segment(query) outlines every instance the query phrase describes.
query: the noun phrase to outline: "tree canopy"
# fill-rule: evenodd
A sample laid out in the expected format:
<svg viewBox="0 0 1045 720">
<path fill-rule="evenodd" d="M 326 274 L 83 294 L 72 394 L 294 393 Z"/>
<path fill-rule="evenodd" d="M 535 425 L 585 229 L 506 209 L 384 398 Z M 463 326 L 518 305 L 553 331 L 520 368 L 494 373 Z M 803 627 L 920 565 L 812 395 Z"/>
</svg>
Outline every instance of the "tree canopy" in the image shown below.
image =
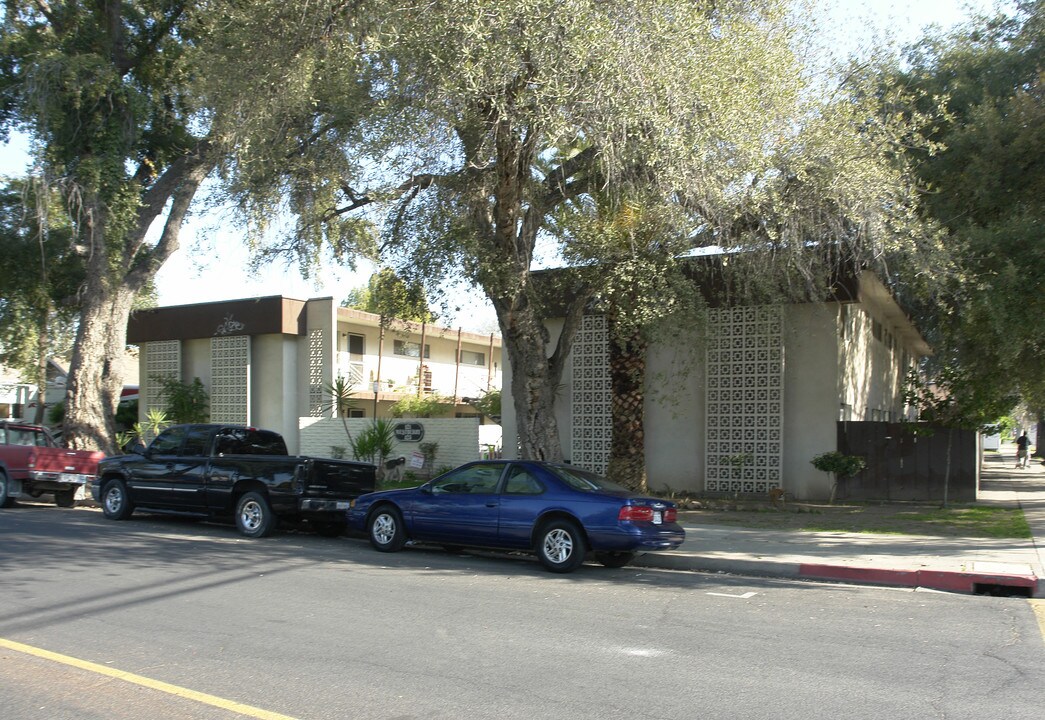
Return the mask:
<svg viewBox="0 0 1045 720">
<path fill-rule="evenodd" d="M 408 284 L 402 280 L 390 268 L 383 268 L 370 277 L 367 287 L 354 289 L 342 303 L 343 307 L 353 308 L 382 316 L 382 321 L 388 323 L 396 321 L 433 322 L 436 317 L 429 308 L 423 286 L 417 283 Z"/>
<path fill-rule="evenodd" d="M 938 376 L 962 399 L 948 405 L 948 414 L 994 419 L 1006 413 L 1021 398 L 1040 416 L 1045 409 L 1045 300 L 1040 279 L 1045 273 L 1045 204 L 1045 104 L 1043 100 L 1042 74 L 1044 66 L 1045 4 L 1036 0 L 1017 3 L 1014 14 L 981 16 L 949 33 L 933 33 L 907 51 L 907 67 L 890 73 L 891 84 L 918 91 L 925 98 L 943 98 L 947 112 L 922 129 L 941 145 L 937 153 L 910 152 L 924 190 L 924 216 L 944 227 L 955 270 L 925 310 L 922 321 L 937 351 L 930 380 Z"/>
<path fill-rule="evenodd" d="M 17 127 L 32 137 L 38 167 L 47 186 L 59 193 L 83 277 L 78 293 L 80 312 L 67 385 L 66 436 L 71 446 L 112 450 L 115 433 L 114 418 L 122 383 L 114 358 L 125 352 L 127 319 L 136 295 L 146 288 L 158 269 L 178 246 L 178 233 L 198 188 L 214 164 L 193 81 L 198 71 L 194 57 L 203 28 L 194 22 L 189 3 L 179 0 L 130 0 L 98 2 L 6 0 L 0 35 L 0 118 L 4 134 Z M 149 234 L 155 220 L 163 223 L 160 233 Z"/>
<path fill-rule="evenodd" d="M 745 251 L 756 276 L 797 270 L 803 291 L 827 275 L 826 256 L 850 262 L 875 262 L 896 245 L 911 245 L 909 180 L 897 148 L 910 134 L 909 118 L 882 111 L 894 99 L 836 81 L 837 95 L 826 97 L 801 61 L 804 23 L 796 5 L 780 0 L 733 2 L 534 0 L 500 3 L 447 0 L 436 3 L 313 3 L 306 15 L 269 2 L 225 10 L 237 37 L 248 38 L 259 60 L 249 69 L 262 101 L 236 107 L 228 186 L 258 230 L 263 251 L 313 259 L 324 242 L 336 255 L 379 251 L 403 279 L 434 289 L 449 275 L 481 286 L 496 311 L 512 372 L 512 393 L 522 454 L 530 458 L 561 458 L 552 403 L 582 312 L 622 266 L 659 268 L 693 247 L 724 245 Z M 548 334 L 549 293 L 536 290 L 530 271 L 553 260 L 568 260 L 573 268 L 569 288 L 553 294 L 563 323 L 557 338 Z M 290 211 L 295 221 L 280 234 L 264 221 L 277 209 Z M 228 42 L 229 58 L 241 53 L 241 44 Z M 219 79 L 239 84 L 238 70 Z"/>
</svg>

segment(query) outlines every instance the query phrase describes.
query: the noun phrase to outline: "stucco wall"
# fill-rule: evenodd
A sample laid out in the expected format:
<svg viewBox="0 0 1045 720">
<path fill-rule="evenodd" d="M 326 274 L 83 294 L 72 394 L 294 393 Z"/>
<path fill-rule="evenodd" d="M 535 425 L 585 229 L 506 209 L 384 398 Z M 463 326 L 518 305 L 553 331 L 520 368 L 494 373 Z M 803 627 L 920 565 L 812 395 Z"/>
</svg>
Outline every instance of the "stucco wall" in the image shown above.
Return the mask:
<svg viewBox="0 0 1045 720">
<path fill-rule="evenodd" d="M 830 477 L 812 467 L 811 460 L 816 455 L 836 449 L 836 424 L 839 414 L 839 392 L 840 380 L 838 338 L 838 305 L 790 305 L 785 309 L 784 438 L 782 465 L 783 488 L 799 498 L 825 498 L 830 496 Z"/>
<path fill-rule="evenodd" d="M 903 410 L 902 395 L 906 369 L 903 364 L 905 349 L 889 324 L 859 305 L 843 306 L 841 326 L 843 330 L 840 338 L 843 361 L 843 374 L 840 401 L 843 407 L 840 419 L 863 421 L 900 421 Z M 913 355 L 913 350 L 908 349 L 907 356 Z"/>
<path fill-rule="evenodd" d="M 291 453 L 298 453 L 298 426 L 296 409 L 298 405 L 298 372 L 297 343 L 295 337 L 273 334 L 251 337 L 251 353 L 252 365 L 250 394 L 251 398 L 250 421 L 252 425 L 280 432 L 284 437 Z"/>
<path fill-rule="evenodd" d="M 421 419 L 405 418 L 396 422 L 420 423 L 424 428 L 424 439 L 420 442 L 437 442 L 439 447 L 435 462 L 436 467 L 460 465 L 480 458 L 479 427 L 477 418 L 454 419 L 442 418 Z M 341 419 L 302 417 L 300 421 L 300 454 L 321 457 L 330 457 L 334 446 L 345 447 L 349 445 Z M 412 453 L 419 450 L 419 442 L 396 443 L 391 457 L 405 456 L 409 460 Z M 372 419 L 348 419 L 348 428 L 354 435 L 370 426 Z"/>
</svg>

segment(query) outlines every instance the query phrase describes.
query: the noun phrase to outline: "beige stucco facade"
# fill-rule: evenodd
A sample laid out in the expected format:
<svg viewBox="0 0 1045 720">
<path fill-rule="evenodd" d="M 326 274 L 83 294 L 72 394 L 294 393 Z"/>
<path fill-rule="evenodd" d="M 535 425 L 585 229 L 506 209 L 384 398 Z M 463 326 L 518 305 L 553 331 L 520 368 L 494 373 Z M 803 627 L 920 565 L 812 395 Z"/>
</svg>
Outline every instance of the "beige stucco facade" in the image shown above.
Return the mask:
<svg viewBox="0 0 1045 720">
<path fill-rule="evenodd" d="M 777 487 L 798 498 L 826 498 L 830 493 L 830 478 L 809 464 L 815 455 L 836 449 L 838 420 L 899 420 L 904 415 L 903 384 L 908 369 L 930 349 L 873 274 L 864 273 L 857 279 L 855 296 L 834 302 L 797 304 L 773 308 L 740 308 L 711 311 L 707 326 L 677 332 L 670 341 L 653 343 L 648 352 L 645 418 L 647 480 L 657 490 L 761 493 Z M 606 336 L 594 317 L 574 345 L 574 355 L 563 376 L 555 410 L 565 459 L 597 471 L 603 471 L 609 454 L 608 375 L 599 375 L 607 366 Z M 505 454 L 516 446 L 516 419 L 510 397 L 504 397 L 503 421 Z M 554 344 L 562 324 L 555 320 L 548 325 Z M 510 368 L 505 367 L 505 387 L 510 387 Z"/>
</svg>

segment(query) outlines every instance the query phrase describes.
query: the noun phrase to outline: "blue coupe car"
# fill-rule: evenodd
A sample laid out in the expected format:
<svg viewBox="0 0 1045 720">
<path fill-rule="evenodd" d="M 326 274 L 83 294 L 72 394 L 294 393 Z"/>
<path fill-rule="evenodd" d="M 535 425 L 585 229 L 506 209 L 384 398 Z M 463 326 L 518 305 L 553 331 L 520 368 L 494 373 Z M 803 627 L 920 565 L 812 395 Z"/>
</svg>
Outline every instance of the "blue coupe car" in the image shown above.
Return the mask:
<svg viewBox="0 0 1045 720">
<path fill-rule="evenodd" d="M 677 508 L 672 502 L 637 494 L 597 475 L 572 466 L 532 461 L 481 461 L 464 465 L 415 488 L 374 492 L 357 497 L 348 513 L 348 525 L 367 534 L 373 547 L 386 553 L 401 550 L 408 541 L 439 544 L 449 547 L 476 547 L 531 551 L 552 572 L 570 572 L 582 564 L 589 549 L 607 567 L 621 567 L 633 559 L 638 551 L 672 550 L 684 543 L 685 531 L 677 523 Z"/>
</svg>

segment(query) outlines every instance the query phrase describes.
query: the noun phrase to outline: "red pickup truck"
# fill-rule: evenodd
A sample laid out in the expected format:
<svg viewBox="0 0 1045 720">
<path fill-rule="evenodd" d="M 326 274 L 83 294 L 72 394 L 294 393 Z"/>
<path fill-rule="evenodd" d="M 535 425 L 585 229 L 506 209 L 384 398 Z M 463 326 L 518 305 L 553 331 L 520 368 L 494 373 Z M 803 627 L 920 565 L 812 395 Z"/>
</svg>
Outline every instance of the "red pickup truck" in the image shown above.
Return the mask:
<svg viewBox="0 0 1045 720">
<path fill-rule="evenodd" d="M 75 503 L 77 490 L 91 482 L 96 474 L 98 463 L 104 456 L 102 452 L 71 450 L 59 447 L 47 430 L 39 426 L 14 422 L 0 422 L 0 507 L 9 507 L 18 496 L 38 497 L 45 493 L 52 493 L 59 507 L 72 507 Z"/>
</svg>

